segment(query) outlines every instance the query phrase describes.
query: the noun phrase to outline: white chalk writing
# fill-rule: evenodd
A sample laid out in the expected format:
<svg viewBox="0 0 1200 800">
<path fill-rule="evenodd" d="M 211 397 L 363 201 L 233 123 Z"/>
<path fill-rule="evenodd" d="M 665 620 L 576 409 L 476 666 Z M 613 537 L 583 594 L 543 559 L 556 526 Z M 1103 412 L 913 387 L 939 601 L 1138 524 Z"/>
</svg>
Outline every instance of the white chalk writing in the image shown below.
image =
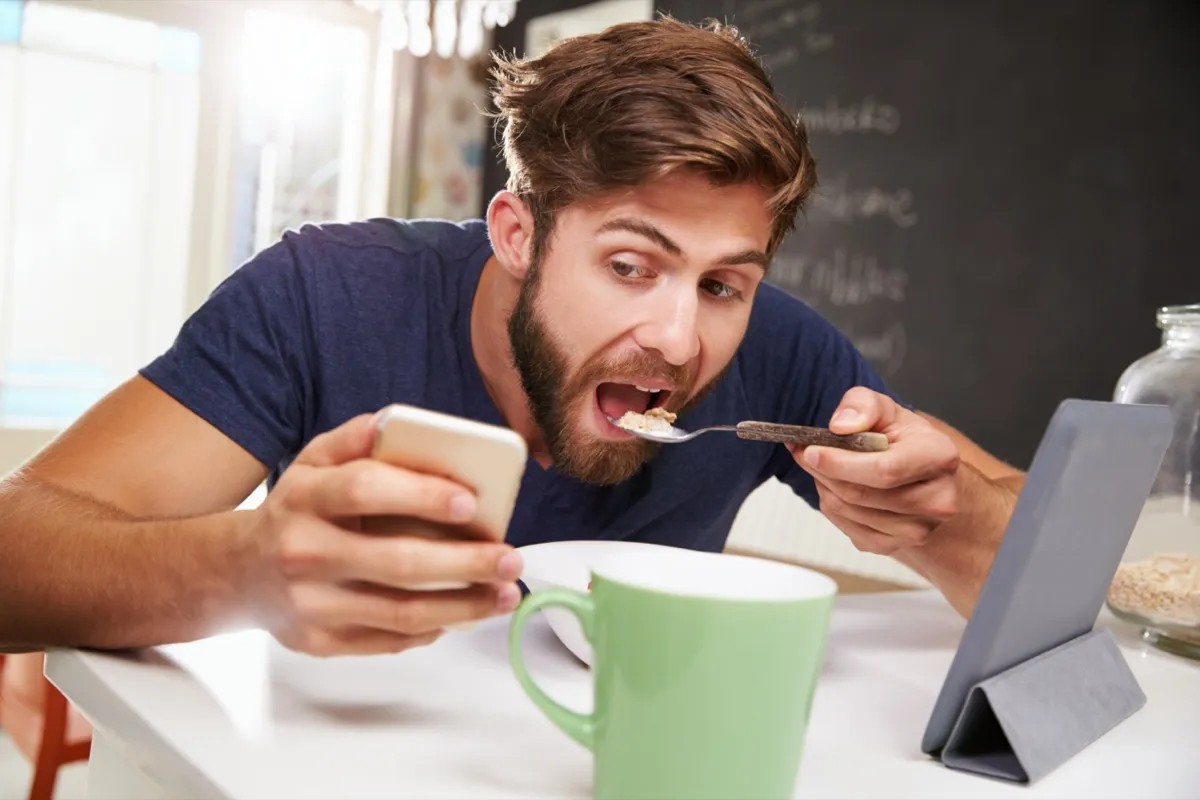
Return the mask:
<svg viewBox="0 0 1200 800">
<path fill-rule="evenodd" d="M 861 101 L 845 106 L 840 106 L 836 98 L 828 100 L 824 107 L 814 107 L 802 109 L 801 115 L 806 126 L 810 132 L 837 135 L 845 133 L 870 133 L 875 132 L 890 136 L 898 130 L 901 120 L 900 113 L 894 106 L 877 102 L 869 97 Z"/>
<path fill-rule="evenodd" d="M 919 223 L 914 191 L 904 185 L 882 185 L 861 175 L 857 186 L 846 172 L 824 176 L 810 203 L 808 222 L 819 225 L 816 252 L 776 255 L 769 274 L 769 280 L 827 315 L 860 352 L 888 380 L 902 369 L 906 356 L 908 336 L 903 316 L 911 278 L 905 269 L 880 263 L 879 257 L 855 249 L 854 243 L 830 241 L 823 236 L 838 235 L 830 225 L 880 224 L 906 231 Z M 822 3 L 811 0 L 739 0 L 734 23 L 758 49 L 763 66 L 773 73 L 834 49 L 835 35 L 828 30 L 829 16 L 823 16 Z M 903 122 L 899 108 L 872 96 L 841 98 L 835 95 L 824 101 L 811 95 L 800 100 L 818 103 L 796 109 L 813 137 L 863 135 L 894 136 Z"/>
<path fill-rule="evenodd" d="M 771 280 L 805 300 L 821 305 L 824 300 L 836 307 L 859 306 L 877 299 L 904 303 L 909 277 L 903 269 L 881 267 L 874 256 L 850 254 L 843 248 L 835 248 L 832 255 L 818 257 L 807 255 L 781 255 L 776 257 L 771 267 Z"/>
<path fill-rule="evenodd" d="M 903 322 L 898 322 L 879 333 L 865 333 L 855 331 L 851 328 L 843 328 L 843 331 L 863 356 L 873 363 L 886 379 L 893 377 L 903 365 L 907 346 L 907 333 Z"/>
<path fill-rule="evenodd" d="M 781 67 L 794 62 L 800 58 L 801 52 L 800 48 L 793 45 L 777 51 L 767 52 L 760 57 L 760 61 L 765 69 L 769 72 L 776 70 Z"/>
<path fill-rule="evenodd" d="M 782 51 L 764 53 L 762 60 L 769 68 L 796 59 L 801 53 L 814 55 L 830 50 L 834 45 L 834 35 L 819 29 L 821 7 L 819 3 L 810 3 L 798 8 L 789 8 L 771 19 L 754 22 L 740 29 L 747 39 L 756 44 L 762 44 L 773 36 L 786 34 L 793 43 Z M 742 14 L 753 18 L 757 14 Z"/>
<path fill-rule="evenodd" d="M 788 5 L 793 0 L 754 0 L 738 7 L 738 13 L 739 19 L 755 19 L 778 8 Z"/>
<path fill-rule="evenodd" d="M 838 174 L 828 182 L 824 182 L 812 198 L 813 219 L 827 217 L 838 222 L 852 222 L 856 220 L 880 217 L 888 219 L 898 227 L 906 229 L 915 225 L 918 219 L 911 190 L 904 188 L 889 191 L 874 187 L 862 189 L 848 189 L 846 174 Z"/>
</svg>

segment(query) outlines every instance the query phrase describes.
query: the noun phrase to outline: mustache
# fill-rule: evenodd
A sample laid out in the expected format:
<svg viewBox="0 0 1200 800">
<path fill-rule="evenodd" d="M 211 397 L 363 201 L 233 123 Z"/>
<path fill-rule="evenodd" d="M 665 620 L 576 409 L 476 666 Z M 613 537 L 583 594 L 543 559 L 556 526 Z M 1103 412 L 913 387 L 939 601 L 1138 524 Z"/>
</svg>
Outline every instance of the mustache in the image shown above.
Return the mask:
<svg viewBox="0 0 1200 800">
<path fill-rule="evenodd" d="M 630 353 L 621 357 L 593 363 L 583 370 L 580 376 L 580 383 L 588 383 L 602 381 L 606 376 L 619 375 L 627 379 L 643 379 L 647 381 L 663 381 L 675 387 L 676 391 L 690 388 L 694 378 L 692 372 L 687 366 L 673 364 L 647 353 Z"/>
</svg>

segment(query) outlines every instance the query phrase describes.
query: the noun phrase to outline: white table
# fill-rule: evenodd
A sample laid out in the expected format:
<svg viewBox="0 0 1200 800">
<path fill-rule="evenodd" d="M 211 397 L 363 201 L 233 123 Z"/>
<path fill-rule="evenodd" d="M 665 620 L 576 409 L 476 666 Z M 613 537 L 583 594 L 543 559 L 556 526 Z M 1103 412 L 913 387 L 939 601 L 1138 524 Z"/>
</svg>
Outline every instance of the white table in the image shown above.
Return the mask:
<svg viewBox="0 0 1200 800">
<path fill-rule="evenodd" d="M 317 660 L 290 653 L 255 631 L 124 655 L 107 655 L 69 650 L 50 653 L 46 674 L 97 727 L 88 779 L 92 798 L 447 798 L 565 798 L 590 796 L 591 757 L 546 720 L 525 697 L 509 670 L 506 654 L 507 617 L 480 625 L 473 632 L 449 634 L 432 647 L 395 656 Z M 1200 797 L 1200 665 L 1150 649 L 1106 615 L 1149 701 L 1143 709 L 1042 781 L 1028 788 L 950 770 L 919 753 L 920 735 L 964 625 L 937 594 L 927 592 L 843 596 L 837 600 L 824 671 L 816 696 L 798 790 L 800 797 L 829 798 L 1100 797 Z M 589 675 L 538 617 L 528 627 L 526 646 L 530 668 L 550 694 L 583 711 L 591 705 Z"/>
</svg>

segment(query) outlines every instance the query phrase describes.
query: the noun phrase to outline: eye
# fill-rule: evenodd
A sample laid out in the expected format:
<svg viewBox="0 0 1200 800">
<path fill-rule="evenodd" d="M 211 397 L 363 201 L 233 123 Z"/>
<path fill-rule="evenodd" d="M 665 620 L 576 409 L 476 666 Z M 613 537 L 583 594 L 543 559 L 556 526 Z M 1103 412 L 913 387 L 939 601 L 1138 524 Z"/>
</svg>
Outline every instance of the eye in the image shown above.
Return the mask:
<svg viewBox="0 0 1200 800">
<path fill-rule="evenodd" d="M 645 269 L 621 261 L 613 260 L 609 265 L 611 270 L 618 276 L 622 278 L 632 279 L 645 276 Z"/>
<path fill-rule="evenodd" d="M 701 282 L 701 287 L 715 298 L 723 300 L 735 300 L 742 298 L 742 293 L 731 285 L 712 279 L 707 279 Z"/>
</svg>

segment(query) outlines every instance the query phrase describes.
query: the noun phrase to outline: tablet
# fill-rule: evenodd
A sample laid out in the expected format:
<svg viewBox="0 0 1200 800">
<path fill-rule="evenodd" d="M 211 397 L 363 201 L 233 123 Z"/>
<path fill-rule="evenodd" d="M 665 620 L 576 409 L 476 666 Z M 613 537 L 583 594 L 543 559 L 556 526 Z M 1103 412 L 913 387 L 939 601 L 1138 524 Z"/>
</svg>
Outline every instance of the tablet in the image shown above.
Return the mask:
<svg viewBox="0 0 1200 800">
<path fill-rule="evenodd" d="M 941 754 L 973 685 L 1093 629 L 1111 583 L 1174 432 L 1173 416 L 1167 406 L 1123 404 L 1072 399 L 1063 402 L 1054 413 L 1035 455 L 1013 513 L 937 699 L 922 740 L 922 751 L 931 756 Z"/>
</svg>

